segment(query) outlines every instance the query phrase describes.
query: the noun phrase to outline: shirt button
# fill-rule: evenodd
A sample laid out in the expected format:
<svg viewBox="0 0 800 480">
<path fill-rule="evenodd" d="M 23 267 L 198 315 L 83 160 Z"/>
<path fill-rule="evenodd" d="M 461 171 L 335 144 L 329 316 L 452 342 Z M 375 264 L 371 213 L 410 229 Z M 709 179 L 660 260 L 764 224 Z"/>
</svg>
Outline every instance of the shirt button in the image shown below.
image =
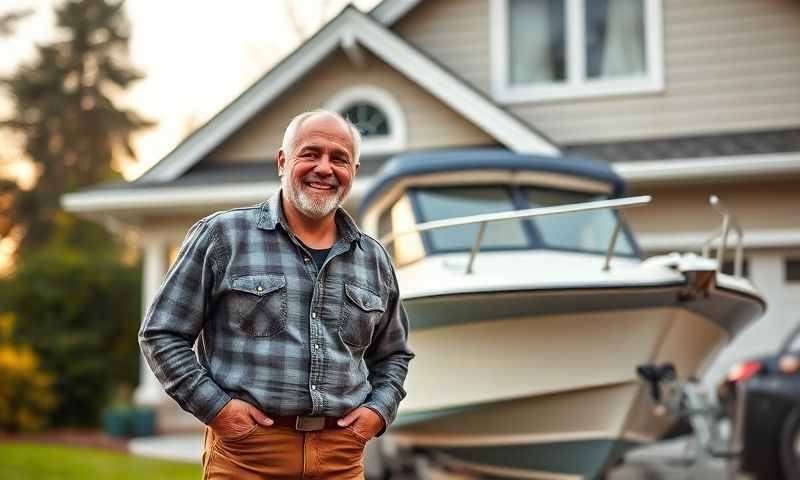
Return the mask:
<svg viewBox="0 0 800 480">
<path fill-rule="evenodd" d="M 306 264 L 307 263 L 310 261 L 309 257 L 304 257 L 303 260 Z"/>
<path fill-rule="evenodd" d="M 314 347 L 315 349 L 319 349 L 319 347 L 320 349 L 319 344 L 315 344 Z"/>
<path fill-rule="evenodd" d="M 313 390 L 316 390 L 316 385 L 311 385 L 311 389 Z"/>
<path fill-rule="evenodd" d="M 256 287 L 257 292 L 261 292 L 265 289 L 262 288 L 264 287 L 260 285 Z"/>
<path fill-rule="evenodd" d="M 316 319 L 317 317 L 317 316 L 316 312 L 312 312 L 312 318 Z"/>
</svg>

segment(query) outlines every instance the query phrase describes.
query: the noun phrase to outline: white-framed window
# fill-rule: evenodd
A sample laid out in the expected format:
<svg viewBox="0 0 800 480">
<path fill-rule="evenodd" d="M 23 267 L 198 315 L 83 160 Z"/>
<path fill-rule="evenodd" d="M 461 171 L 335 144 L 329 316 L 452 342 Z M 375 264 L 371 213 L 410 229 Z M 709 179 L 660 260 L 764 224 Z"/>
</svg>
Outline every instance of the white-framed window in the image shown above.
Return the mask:
<svg viewBox="0 0 800 480">
<path fill-rule="evenodd" d="M 398 102 L 385 90 L 374 86 L 362 85 L 352 87 L 338 93 L 325 104 L 324 109 L 338 112 L 347 118 L 358 127 L 362 135 L 361 155 L 394 153 L 404 150 L 407 144 L 407 133 L 405 116 Z"/>
<path fill-rule="evenodd" d="M 490 7 L 492 92 L 498 102 L 509 103 L 663 91 L 662 0 L 491 0 Z"/>
</svg>

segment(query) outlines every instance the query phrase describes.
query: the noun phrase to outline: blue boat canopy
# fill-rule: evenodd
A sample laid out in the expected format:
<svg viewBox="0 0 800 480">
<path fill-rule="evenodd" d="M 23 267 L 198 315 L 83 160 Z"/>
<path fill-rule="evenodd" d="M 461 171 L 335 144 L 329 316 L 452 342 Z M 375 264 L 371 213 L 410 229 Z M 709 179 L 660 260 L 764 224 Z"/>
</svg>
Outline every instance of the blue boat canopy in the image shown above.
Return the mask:
<svg viewBox="0 0 800 480">
<path fill-rule="evenodd" d="M 359 215 L 363 213 L 381 194 L 401 179 L 422 174 L 471 170 L 492 170 L 533 171 L 555 173 L 600 181 L 612 186 L 613 195 L 617 197 L 623 195 L 625 186 L 622 178 L 613 171 L 607 163 L 566 156 L 553 157 L 515 153 L 506 149 L 494 148 L 474 148 L 470 149 L 438 150 L 397 155 L 387 162 L 378 172 L 372 185 L 367 191 L 359 207 Z"/>
</svg>

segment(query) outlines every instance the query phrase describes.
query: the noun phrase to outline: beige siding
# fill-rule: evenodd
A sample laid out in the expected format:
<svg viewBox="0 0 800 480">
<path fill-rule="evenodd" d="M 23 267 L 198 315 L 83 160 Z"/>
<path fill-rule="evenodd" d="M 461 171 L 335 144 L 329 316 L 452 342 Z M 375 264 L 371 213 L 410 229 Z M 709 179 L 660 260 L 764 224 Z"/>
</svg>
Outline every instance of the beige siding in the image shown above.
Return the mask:
<svg viewBox="0 0 800 480">
<path fill-rule="evenodd" d="M 739 183 L 722 183 L 714 185 L 687 185 L 634 188 L 631 194 L 637 195 L 644 194 L 653 195 L 653 202 L 645 207 L 626 211 L 626 217 L 630 222 L 635 233 L 642 234 L 692 232 L 710 232 L 721 224 L 721 217 L 708 203 L 708 199 L 711 194 L 717 194 L 728 209 L 736 215 L 745 231 L 760 229 L 796 229 L 800 223 L 800 190 L 798 186 L 800 179 L 754 181 Z"/>
<path fill-rule="evenodd" d="M 489 88 L 489 9 L 488 0 L 423 0 L 420 5 L 403 17 L 393 28 L 395 32 L 480 89 L 487 92 Z"/>
<path fill-rule="evenodd" d="M 408 149 L 419 149 L 458 146 L 481 145 L 496 143 L 491 137 L 377 58 L 369 55 L 364 68 L 357 68 L 341 53 L 336 53 L 296 84 L 291 90 L 282 96 L 209 156 L 209 161 L 239 161 L 271 159 L 279 147 L 284 129 L 289 120 L 298 113 L 323 106 L 329 99 L 342 90 L 359 85 L 370 85 L 385 89 L 397 100 L 405 115 L 408 135 Z"/>
<path fill-rule="evenodd" d="M 510 105 L 511 110 L 555 140 L 564 143 L 577 143 L 663 137 L 721 132 L 800 127 L 800 3 L 792 0 L 663 0 L 665 91 L 656 94 L 636 95 L 542 102 Z M 394 27 L 397 32 L 485 92 L 489 93 L 489 0 L 426 0 Z"/>
</svg>

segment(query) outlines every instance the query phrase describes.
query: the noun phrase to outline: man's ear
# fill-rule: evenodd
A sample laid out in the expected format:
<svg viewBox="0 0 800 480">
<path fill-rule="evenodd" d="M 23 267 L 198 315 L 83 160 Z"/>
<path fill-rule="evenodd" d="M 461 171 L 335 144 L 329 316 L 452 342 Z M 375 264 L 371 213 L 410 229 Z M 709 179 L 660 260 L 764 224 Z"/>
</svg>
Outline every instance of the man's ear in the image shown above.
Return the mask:
<svg viewBox="0 0 800 480">
<path fill-rule="evenodd" d="M 276 156 L 276 160 L 278 172 L 278 176 L 282 176 L 285 167 L 286 159 L 285 154 L 281 148 L 277 152 Z"/>
<path fill-rule="evenodd" d="M 357 174 L 360 166 L 360 162 L 358 163 L 356 163 L 355 166 L 354 175 Z"/>
</svg>

